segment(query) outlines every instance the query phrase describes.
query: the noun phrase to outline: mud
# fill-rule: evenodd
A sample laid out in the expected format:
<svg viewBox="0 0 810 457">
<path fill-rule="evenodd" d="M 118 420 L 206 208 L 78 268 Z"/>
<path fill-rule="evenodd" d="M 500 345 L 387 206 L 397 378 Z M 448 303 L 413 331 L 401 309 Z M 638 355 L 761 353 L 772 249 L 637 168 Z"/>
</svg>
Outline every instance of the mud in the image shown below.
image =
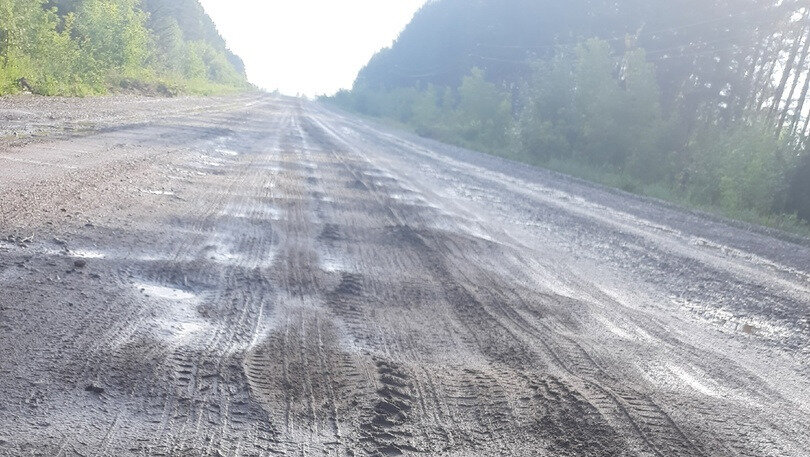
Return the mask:
<svg viewBox="0 0 810 457">
<path fill-rule="evenodd" d="M 20 97 L 0 99 L 0 113 L 10 121 L 0 155 L 0 332 L 0 455 L 87 456 L 318 456 L 810 456 L 810 242 L 719 220 L 517 164 L 401 134 L 308 102 L 266 95 L 176 101 L 116 97 L 77 101 Z"/>
</svg>

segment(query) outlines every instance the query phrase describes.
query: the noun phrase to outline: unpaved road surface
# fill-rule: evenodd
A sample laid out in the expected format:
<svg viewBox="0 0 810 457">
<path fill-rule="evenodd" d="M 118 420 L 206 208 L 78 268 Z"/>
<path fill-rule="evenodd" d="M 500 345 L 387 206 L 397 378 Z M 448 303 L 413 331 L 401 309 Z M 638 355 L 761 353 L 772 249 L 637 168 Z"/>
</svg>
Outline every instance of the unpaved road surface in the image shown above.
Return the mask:
<svg viewBox="0 0 810 457">
<path fill-rule="evenodd" d="M 723 222 L 520 165 L 393 132 L 306 101 L 252 95 L 232 98 L 167 100 L 107 98 L 78 101 L 25 98 L 0 99 L 0 116 L 7 116 L 0 151 L 0 371 L 0 455 L 85 456 L 526 456 L 789 457 L 810 455 L 810 242 Z"/>
</svg>

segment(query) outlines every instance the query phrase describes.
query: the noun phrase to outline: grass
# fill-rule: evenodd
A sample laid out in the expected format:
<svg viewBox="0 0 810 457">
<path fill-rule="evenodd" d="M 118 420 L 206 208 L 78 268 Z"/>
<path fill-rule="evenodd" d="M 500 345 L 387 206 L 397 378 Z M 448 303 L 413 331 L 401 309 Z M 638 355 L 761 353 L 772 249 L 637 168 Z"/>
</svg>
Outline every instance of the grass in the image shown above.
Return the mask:
<svg viewBox="0 0 810 457">
<path fill-rule="evenodd" d="M 56 82 L 50 78 L 28 82 L 32 85 L 36 94 L 46 96 L 62 96 L 83 97 L 103 95 L 118 93 L 135 93 L 150 96 L 162 96 L 169 97 L 181 95 L 199 95 L 204 96 L 233 94 L 247 91 L 254 88 L 248 83 L 223 84 L 204 79 L 190 79 L 168 75 L 155 75 L 149 71 L 145 71 L 141 74 L 125 76 L 119 75 L 111 75 L 98 81 L 85 81 L 77 80 L 70 82 Z M 18 93 L 22 91 L 18 79 L 11 76 L 0 69 L 0 96 Z"/>
<path fill-rule="evenodd" d="M 800 219 L 796 215 L 782 214 L 761 214 L 752 210 L 743 210 L 714 205 L 703 204 L 690 200 L 687 196 L 665 183 L 645 183 L 627 174 L 575 161 L 554 159 L 549 161 L 540 161 L 528 154 L 514 152 L 506 148 L 498 150 L 488 150 L 458 139 L 428 137 L 432 139 L 447 143 L 554 171 L 608 187 L 622 190 L 633 194 L 662 200 L 686 209 L 699 211 L 728 219 L 778 230 L 810 239 L 810 224 Z M 420 134 L 414 126 L 393 119 L 375 117 L 358 114 L 362 117 L 392 128 Z"/>
<path fill-rule="evenodd" d="M 589 165 L 571 161 L 555 160 L 539 163 L 535 161 L 523 160 L 519 157 L 511 157 L 505 153 L 504 157 L 514 159 L 572 176 L 609 187 L 619 189 L 634 194 L 659 199 L 687 209 L 699 211 L 733 220 L 775 229 L 810 239 L 810 224 L 800 219 L 795 215 L 781 214 L 761 214 L 752 210 L 743 210 L 725 207 L 718 205 L 703 204 L 692 201 L 687 196 L 664 183 L 644 183 L 626 174 L 610 170 L 600 169 Z"/>
</svg>

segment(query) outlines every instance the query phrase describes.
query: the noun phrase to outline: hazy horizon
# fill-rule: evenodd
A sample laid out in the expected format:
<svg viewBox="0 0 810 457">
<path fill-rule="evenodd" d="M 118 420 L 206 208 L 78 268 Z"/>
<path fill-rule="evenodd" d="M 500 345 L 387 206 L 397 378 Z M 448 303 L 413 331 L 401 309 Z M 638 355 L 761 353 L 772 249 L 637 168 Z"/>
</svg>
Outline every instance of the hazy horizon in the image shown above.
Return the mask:
<svg viewBox="0 0 810 457">
<path fill-rule="evenodd" d="M 341 88 L 350 88 L 358 72 L 378 50 L 390 45 L 426 0 L 352 0 L 341 2 L 333 2 L 322 0 L 304 0 L 293 2 L 266 3 L 254 0 L 200 0 L 232 51 L 244 59 L 250 82 L 266 90 L 276 90 L 289 95 L 301 94 L 310 96 L 334 93 Z"/>
</svg>

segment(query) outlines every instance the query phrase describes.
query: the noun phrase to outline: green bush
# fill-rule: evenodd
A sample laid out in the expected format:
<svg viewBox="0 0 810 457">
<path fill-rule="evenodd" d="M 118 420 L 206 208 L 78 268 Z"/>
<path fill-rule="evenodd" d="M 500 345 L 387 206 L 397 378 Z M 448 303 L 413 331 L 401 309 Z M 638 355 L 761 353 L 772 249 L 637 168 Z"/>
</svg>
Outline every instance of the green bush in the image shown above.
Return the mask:
<svg viewBox="0 0 810 457">
<path fill-rule="evenodd" d="M 55 9 L 44 9 L 44 0 L 0 0 L 0 93 L 12 93 L 21 90 L 20 80 L 24 79 L 35 92 L 48 95 L 59 93 L 77 93 L 92 92 L 98 89 L 92 76 L 84 74 L 86 69 L 80 48 L 72 37 L 75 18 L 71 14 L 61 19 L 57 14 Z"/>
<path fill-rule="evenodd" d="M 727 125 L 705 122 L 701 128 L 690 132 L 688 125 L 676 116 L 665 116 L 655 68 L 647 59 L 643 50 L 631 47 L 618 56 L 607 42 L 593 38 L 571 50 L 561 48 L 552 59 L 536 62 L 533 74 L 520 89 L 520 111 L 514 116 L 511 99 L 498 86 L 486 80 L 483 70 L 473 68 L 457 88 L 424 88 L 372 89 L 360 86 L 337 94 L 332 100 L 345 108 L 411 125 L 421 135 L 541 165 L 625 190 L 718 211 L 731 216 L 792 229 L 798 227 L 795 217 L 780 215 L 784 209 L 804 215 L 810 211 L 803 197 L 809 187 L 804 185 L 810 161 L 805 154 L 799 167 L 794 138 L 779 139 L 767 119 L 751 123 L 733 123 Z"/>
<path fill-rule="evenodd" d="M 645 182 L 654 182 L 665 178 L 670 172 L 669 167 L 661 165 L 670 163 L 669 123 L 662 115 L 660 97 L 653 66 L 648 63 L 642 50 L 634 49 L 626 53 L 620 61 L 613 57 L 611 49 L 607 42 L 593 39 L 586 42 L 576 48 L 575 52 L 561 52 L 548 62 L 539 62 L 529 85 L 524 91 L 527 102 L 517 121 L 517 143 L 539 160 L 566 159 L 589 163 L 596 167 L 624 171 Z"/>
<path fill-rule="evenodd" d="M 752 210 L 761 215 L 772 213 L 784 207 L 787 183 L 787 174 L 794 165 L 789 157 L 787 146 L 773 135 L 772 131 L 763 122 L 752 125 L 736 126 L 728 129 L 708 128 L 699 134 L 689 148 L 691 166 L 688 172 L 690 179 L 690 194 L 695 203 L 719 205 L 734 210 Z"/>
<path fill-rule="evenodd" d="M 482 146 L 488 150 L 502 148 L 506 145 L 508 130 L 512 121 L 512 106 L 508 96 L 495 85 L 486 81 L 482 70 L 474 68 L 468 76 L 464 77 L 461 85 L 458 90 L 459 100 L 455 115 L 459 136 L 468 144 Z"/>
<path fill-rule="evenodd" d="M 224 48 L 218 48 L 203 40 L 187 42 L 176 19 L 169 17 L 156 18 L 153 23 L 156 30 L 148 28 L 149 17 L 145 11 L 141 0 L 78 0 L 71 2 L 47 2 L 43 0 L 0 0 L 0 94 L 14 93 L 28 86 L 36 93 L 47 95 L 85 95 L 102 93 L 111 88 L 165 87 L 155 92 L 170 93 L 190 87 L 214 91 L 247 87 L 244 75 L 235 68 Z M 63 12 L 47 6 L 53 3 L 59 5 Z"/>
</svg>

